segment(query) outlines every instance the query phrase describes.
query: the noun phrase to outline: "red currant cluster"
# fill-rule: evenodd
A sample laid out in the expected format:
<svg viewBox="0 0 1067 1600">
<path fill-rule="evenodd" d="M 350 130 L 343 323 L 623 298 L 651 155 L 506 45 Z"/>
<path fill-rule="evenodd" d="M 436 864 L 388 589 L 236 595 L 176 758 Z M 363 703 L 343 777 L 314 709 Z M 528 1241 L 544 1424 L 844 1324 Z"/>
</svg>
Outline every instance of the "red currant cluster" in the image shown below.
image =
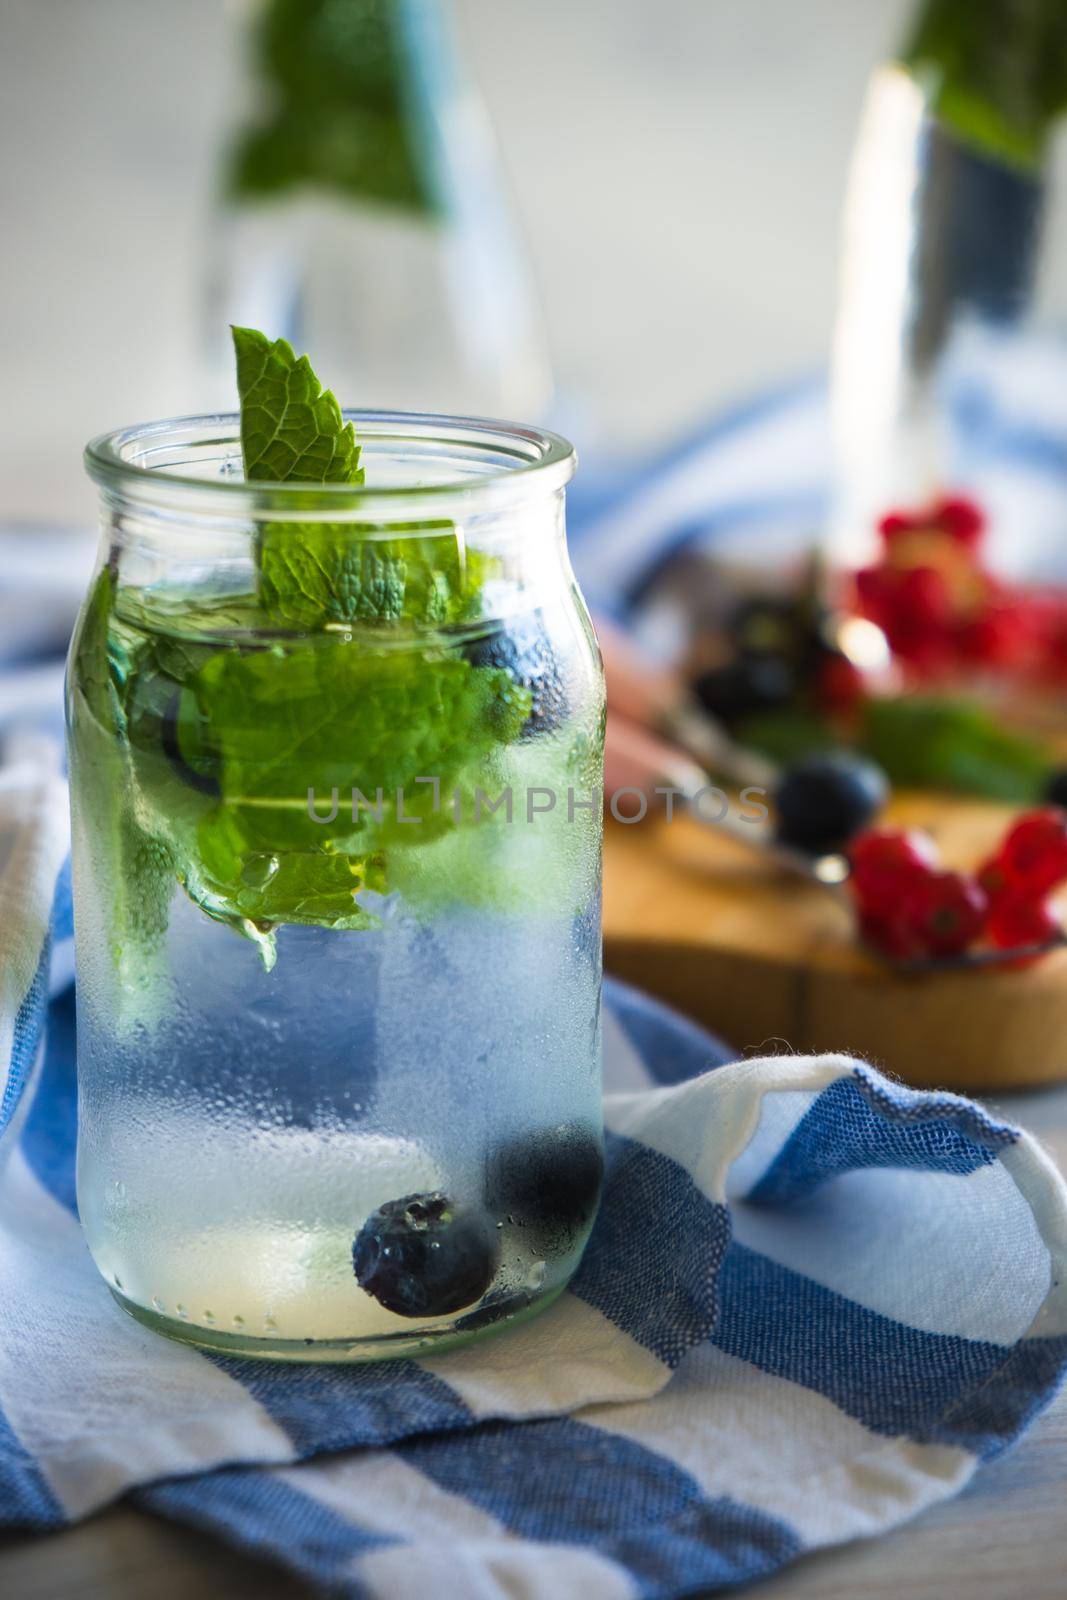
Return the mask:
<svg viewBox="0 0 1067 1600">
<path fill-rule="evenodd" d="M 998 850 L 973 874 L 943 869 L 933 839 L 918 830 L 872 829 L 860 835 L 850 848 L 851 874 L 848 882 L 856 904 L 862 940 L 878 953 L 899 961 L 958 955 L 980 943 L 1005 951 L 1054 942 L 1063 935 L 1062 923 L 1049 897 L 1067 878 L 1067 811 L 1051 806 L 1023 814 L 1008 830 Z"/>
<path fill-rule="evenodd" d="M 976 668 L 1014 676 L 1036 686 L 1062 685 L 1067 677 L 1067 595 L 1060 589 L 1022 587 L 998 579 L 982 564 L 981 551 L 986 519 L 982 508 L 968 497 L 945 496 L 916 511 L 893 510 L 878 525 L 883 547 L 880 560 L 854 574 L 853 606 L 882 629 L 897 661 L 919 682 L 948 677 Z"/>
<path fill-rule="evenodd" d="M 1033 617 L 1029 603 L 1023 593 L 999 581 L 985 569 L 979 557 L 986 517 L 974 500 L 951 495 L 913 512 L 893 510 L 878 523 L 883 547 L 880 561 L 855 573 L 856 608 L 881 628 L 895 657 L 917 677 L 927 679 L 977 665 L 1002 670 L 1020 666 L 1031 646 Z"/>
</svg>

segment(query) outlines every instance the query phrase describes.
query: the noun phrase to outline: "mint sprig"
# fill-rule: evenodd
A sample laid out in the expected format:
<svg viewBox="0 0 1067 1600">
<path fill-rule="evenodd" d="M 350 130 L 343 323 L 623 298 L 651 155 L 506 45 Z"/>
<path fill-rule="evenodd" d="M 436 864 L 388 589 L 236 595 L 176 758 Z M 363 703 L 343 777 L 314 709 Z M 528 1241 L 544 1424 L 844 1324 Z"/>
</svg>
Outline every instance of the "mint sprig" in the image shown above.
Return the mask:
<svg viewBox="0 0 1067 1600">
<path fill-rule="evenodd" d="M 360 449 L 351 423 L 345 423 L 333 392 L 323 389 L 306 355 L 298 357 L 285 339 L 270 340 L 260 331 L 235 325 L 232 329 L 241 417 L 240 430 L 245 477 L 250 481 L 362 484 L 364 475 L 359 466 Z"/>
<path fill-rule="evenodd" d="M 253 25 L 251 43 L 258 79 L 258 103 L 228 156 L 227 187 L 234 198 L 258 200 L 310 189 L 430 215 L 441 209 L 427 150 L 411 31 L 405 17 L 406 0 L 264 0 Z M 428 19 L 424 15 L 417 25 L 425 31 Z"/>
<path fill-rule="evenodd" d="M 276 959 L 276 928 L 287 923 L 356 931 L 376 925 L 375 912 L 359 900 L 364 891 L 389 892 L 401 877 L 409 897 L 417 900 L 420 870 L 398 865 L 461 825 L 448 801 L 460 793 L 470 822 L 473 790 L 495 769 L 497 751 L 519 739 L 532 698 L 507 669 L 470 663 L 433 630 L 477 614 L 489 564 L 448 521 L 381 526 L 348 522 L 277 522 L 264 518 L 255 535 L 255 592 L 223 595 L 130 590 L 109 565 L 99 576 L 85 614 L 71 682 L 86 704 L 73 729 L 92 809 L 109 827 L 116 965 L 145 975 L 158 969 L 175 882 L 204 913 L 257 943 L 268 971 Z M 246 475 L 263 483 L 363 483 L 356 434 L 305 358 L 255 330 L 234 328 Z M 340 792 L 337 816 L 323 823 L 308 815 L 309 788 L 328 806 L 333 788 Z M 352 815 L 353 788 L 382 806 Z M 437 778 L 442 802 L 421 778 Z M 392 636 L 399 629 L 410 635 L 400 649 Z"/>
<path fill-rule="evenodd" d="M 1067 110 L 1067 9 L 1062 0 L 925 0 L 918 11 L 901 59 L 927 93 L 935 114 L 964 142 L 997 161 L 1031 170 L 1040 166 L 1054 121 Z"/>
</svg>

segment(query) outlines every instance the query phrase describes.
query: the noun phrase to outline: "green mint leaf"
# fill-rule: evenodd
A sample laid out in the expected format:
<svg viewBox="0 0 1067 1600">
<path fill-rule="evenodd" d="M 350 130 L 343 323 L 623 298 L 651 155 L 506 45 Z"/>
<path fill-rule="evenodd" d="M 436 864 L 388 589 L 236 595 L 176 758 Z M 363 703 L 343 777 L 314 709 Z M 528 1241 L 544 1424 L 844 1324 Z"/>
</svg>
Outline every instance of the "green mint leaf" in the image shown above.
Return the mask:
<svg viewBox="0 0 1067 1600">
<path fill-rule="evenodd" d="M 417 903 L 425 871 L 398 864 L 463 826 L 449 802 L 457 792 L 465 798 L 464 821 L 472 818 L 474 789 L 491 776 L 500 747 L 517 743 L 531 708 L 531 695 L 507 668 L 478 664 L 419 633 L 479 615 L 481 588 L 496 564 L 466 546 L 461 530 L 448 521 L 387 525 L 263 521 L 256 535 L 255 593 L 195 594 L 119 589 L 110 566 L 101 574 L 83 616 L 72 684 L 83 702 L 73 738 L 92 808 L 107 833 L 107 877 L 116 895 L 107 931 L 124 988 L 149 992 L 160 975 L 171 898 L 178 883 L 203 912 L 258 943 L 265 967 L 274 965 L 276 927 L 299 923 L 354 930 L 375 926 L 375 914 L 358 902 L 364 890 L 388 892 L 404 877 L 408 898 Z M 246 476 L 268 482 L 362 482 L 358 446 L 331 393 L 324 393 L 306 358 L 253 329 L 234 328 Z M 486 875 L 478 850 L 453 851 L 433 882 L 434 902 Z M 405 650 L 379 647 L 375 630 L 401 624 L 416 633 Z M 309 815 L 308 790 L 329 801 L 338 789 L 338 816 L 325 823 Z M 350 810 L 352 789 L 382 803 L 380 813 Z"/>
<path fill-rule="evenodd" d="M 312 631 L 334 624 L 383 623 L 445 624 L 471 615 L 489 568 L 485 559 L 470 551 L 452 522 L 445 521 L 389 525 L 388 531 L 374 525 L 264 522 L 257 533 L 258 597 L 264 611 L 279 625 Z M 359 453 L 351 424 L 344 425 L 337 403 L 321 386 L 305 356 L 297 359 L 285 340 L 271 341 L 257 329 L 233 328 L 241 409 L 241 434 L 246 476 L 252 480 L 362 483 Z"/>
<path fill-rule="evenodd" d="M 112 628 L 115 582 L 113 572 L 106 566 L 96 579 L 77 626 L 73 647 L 70 680 L 72 738 L 71 767 L 75 832 L 94 828 L 97 896 L 87 898 L 84 914 L 95 925 L 93 934 L 108 946 L 118 981 L 119 1022 L 142 1020 L 153 1002 L 154 984 L 176 878 L 174 856 L 166 839 L 142 826 L 135 814 L 137 789 L 128 737 L 127 694 L 139 674 L 139 644 Z"/>
<path fill-rule="evenodd" d="M 236 198 L 271 196 L 302 188 L 315 188 L 425 214 L 439 210 L 419 104 L 420 90 L 402 9 L 407 0 L 266 0 L 256 19 L 253 42 L 262 98 L 252 120 L 239 136 L 229 158 L 228 189 Z"/>
<path fill-rule="evenodd" d="M 966 143 L 997 160 L 1030 169 L 1041 163 L 1053 121 L 1067 109 L 1067 9 L 1060 0 L 933 0 L 925 0 L 901 58 L 928 95 L 935 114 Z"/>
<path fill-rule="evenodd" d="M 329 634 L 315 645 L 248 652 L 224 651 L 210 657 L 192 682 L 205 743 L 218 749 L 219 798 L 201 818 L 196 831 L 195 876 L 185 884 L 206 912 L 263 941 L 265 960 L 273 960 L 273 927 L 285 922 L 355 929 L 374 926 L 374 916 L 356 902 L 362 890 L 387 888 L 386 864 L 394 850 L 431 841 L 455 824 L 446 808 L 451 791 L 484 772 L 486 760 L 500 744 L 516 740 L 530 709 L 530 695 L 505 671 L 476 667 L 443 651 L 420 653 L 381 651 Z M 337 790 L 337 815 L 328 821 L 310 816 L 308 789 L 315 791 L 316 814 L 327 818 Z M 352 789 L 362 792 L 370 809 L 352 813 Z M 439 791 L 417 779 L 429 776 L 439 779 Z"/>
<path fill-rule="evenodd" d="M 265 609 L 281 623 L 306 630 L 330 624 L 381 624 L 401 622 L 436 625 L 461 621 L 476 613 L 476 603 L 493 563 L 480 552 L 469 550 L 451 522 L 396 526 L 399 533 L 406 526 L 419 530 L 421 537 L 373 538 L 376 529 L 347 525 L 266 525 L 261 532 L 259 548 L 260 598 Z"/>
<path fill-rule="evenodd" d="M 436 776 L 445 795 L 466 769 L 475 769 L 498 745 L 516 740 L 530 709 L 530 695 L 506 670 L 477 667 L 442 650 L 418 652 L 372 649 L 357 641 L 329 635 L 313 647 L 218 653 L 208 660 L 191 684 L 208 744 L 218 747 L 221 804 L 246 816 L 246 830 L 262 844 L 279 849 L 350 845 L 354 836 L 392 843 L 418 843 L 427 829 L 401 822 L 396 815 L 396 790 L 404 790 L 407 811 L 426 820 L 434 814 L 432 787 L 415 782 L 419 777 Z M 354 786 L 371 798 L 380 787 L 385 797 L 382 823 L 353 819 L 343 803 L 334 822 L 324 825 L 308 816 L 308 788 L 327 795 L 334 786 L 346 796 Z"/>
<path fill-rule="evenodd" d="M 1006 730 L 981 706 L 967 701 L 909 695 L 902 697 L 870 700 L 864 714 L 863 749 L 884 768 L 894 785 L 931 788 L 1027 803 L 1040 797 L 1049 767 L 1047 753 L 1036 743 Z"/>
<path fill-rule="evenodd" d="M 323 389 L 306 356 L 297 357 L 285 339 L 271 341 L 260 331 L 236 326 L 232 328 L 241 412 L 241 439 L 245 476 L 249 481 L 324 483 L 328 482 L 363 483 L 363 474 L 359 467 L 360 451 L 351 422 L 346 425 L 333 393 Z"/>
</svg>

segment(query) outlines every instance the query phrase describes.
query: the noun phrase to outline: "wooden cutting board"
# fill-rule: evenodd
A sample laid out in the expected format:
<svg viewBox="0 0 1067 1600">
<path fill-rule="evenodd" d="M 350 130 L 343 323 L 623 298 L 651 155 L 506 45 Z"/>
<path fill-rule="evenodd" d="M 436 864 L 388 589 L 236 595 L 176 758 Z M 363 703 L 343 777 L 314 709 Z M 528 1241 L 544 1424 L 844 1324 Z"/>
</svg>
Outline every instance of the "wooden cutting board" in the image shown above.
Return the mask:
<svg viewBox="0 0 1067 1600">
<path fill-rule="evenodd" d="M 649 991 L 718 1033 L 744 1054 L 779 1050 L 848 1051 L 915 1085 L 981 1090 L 1030 1086 L 1067 1078 L 1067 949 L 1054 951 L 1029 967 L 900 976 L 873 961 L 855 944 L 849 908 L 823 889 L 782 873 L 721 831 L 679 814 L 627 826 L 608 821 L 605 842 L 605 960 L 608 971 Z M 936 836 L 947 866 L 972 868 L 988 855 L 1004 831 L 1011 808 L 920 794 L 896 798 L 889 821 L 926 827 Z"/>
</svg>

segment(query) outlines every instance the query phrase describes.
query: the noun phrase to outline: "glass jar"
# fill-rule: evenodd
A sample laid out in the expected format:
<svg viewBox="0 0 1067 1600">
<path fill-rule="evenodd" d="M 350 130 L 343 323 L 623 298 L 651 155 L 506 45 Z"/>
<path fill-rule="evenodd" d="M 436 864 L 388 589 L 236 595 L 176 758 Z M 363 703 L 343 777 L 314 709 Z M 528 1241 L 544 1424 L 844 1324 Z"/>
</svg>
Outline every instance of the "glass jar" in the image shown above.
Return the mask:
<svg viewBox="0 0 1067 1600">
<path fill-rule="evenodd" d="M 79 1033 L 78 1207 L 91 1251 L 115 1298 L 139 1320 L 168 1335 L 221 1350 L 305 1361 L 410 1354 L 510 1322 L 552 1301 L 574 1271 L 593 1220 L 600 1184 L 600 874 L 603 690 L 596 640 L 567 560 L 563 496 L 576 460 L 565 440 L 521 427 L 443 417 L 353 412 L 367 487 L 246 484 L 234 415 L 153 423 L 96 440 L 86 455 L 103 504 L 100 562 L 71 647 L 68 682 Z"/>
</svg>

